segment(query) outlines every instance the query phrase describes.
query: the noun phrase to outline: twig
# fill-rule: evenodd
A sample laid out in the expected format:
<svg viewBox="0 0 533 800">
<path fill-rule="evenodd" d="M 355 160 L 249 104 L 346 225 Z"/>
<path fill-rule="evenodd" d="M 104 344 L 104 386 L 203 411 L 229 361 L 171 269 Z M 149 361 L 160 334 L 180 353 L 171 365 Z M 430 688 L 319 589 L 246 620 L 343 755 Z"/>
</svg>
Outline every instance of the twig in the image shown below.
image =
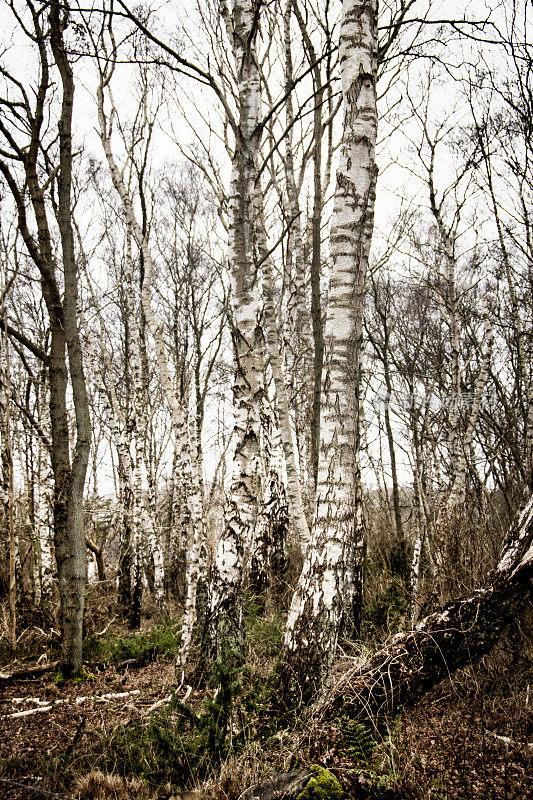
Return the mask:
<svg viewBox="0 0 533 800">
<path fill-rule="evenodd" d="M 64 754 L 65 758 L 69 758 L 83 734 L 85 728 L 86 720 L 85 714 L 81 719 L 74 736 L 72 742 L 68 746 Z"/>
<path fill-rule="evenodd" d="M 154 703 L 147 709 L 147 713 L 150 713 L 163 706 L 171 702 L 174 696 L 172 693 L 166 697 L 159 700 Z M 181 702 L 186 702 L 189 698 L 192 692 L 192 686 L 188 685 L 186 693 Z"/>
<path fill-rule="evenodd" d="M 147 709 L 147 713 L 150 713 L 163 706 L 164 705 L 169 703 L 172 699 L 172 694 L 170 694 L 170 695 L 155 702 Z"/>
<path fill-rule="evenodd" d="M 533 743 L 524 742 L 524 743 L 519 742 L 507 736 L 499 735 L 494 732 L 486 730 L 485 734 L 503 743 L 508 746 L 518 747 L 525 747 L 529 752 L 533 752 Z"/>
<path fill-rule="evenodd" d="M 62 794 L 46 790 L 36 787 L 12 781 L 8 779 L 0 778 L 0 783 L 12 787 L 26 790 L 30 795 L 34 793 L 47 797 L 58 798 L 61 800 L 75 800 L 75 798 Z"/>
<path fill-rule="evenodd" d="M 99 637 L 105 635 L 113 623 L 117 618 L 115 615 L 110 621 L 104 628 L 104 629 L 95 635 Z"/>
</svg>

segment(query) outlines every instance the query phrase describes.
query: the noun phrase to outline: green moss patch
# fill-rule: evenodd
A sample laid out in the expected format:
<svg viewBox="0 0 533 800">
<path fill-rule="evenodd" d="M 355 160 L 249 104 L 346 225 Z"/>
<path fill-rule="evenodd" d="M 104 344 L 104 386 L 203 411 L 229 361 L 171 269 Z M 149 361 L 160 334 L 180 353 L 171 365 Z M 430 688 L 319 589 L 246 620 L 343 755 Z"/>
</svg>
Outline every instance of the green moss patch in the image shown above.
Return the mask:
<svg viewBox="0 0 533 800">
<path fill-rule="evenodd" d="M 343 789 L 339 780 L 330 772 L 326 769 L 316 765 L 310 768 L 313 775 L 308 782 L 302 792 L 297 796 L 297 800 L 342 800 L 343 794 Z"/>
</svg>

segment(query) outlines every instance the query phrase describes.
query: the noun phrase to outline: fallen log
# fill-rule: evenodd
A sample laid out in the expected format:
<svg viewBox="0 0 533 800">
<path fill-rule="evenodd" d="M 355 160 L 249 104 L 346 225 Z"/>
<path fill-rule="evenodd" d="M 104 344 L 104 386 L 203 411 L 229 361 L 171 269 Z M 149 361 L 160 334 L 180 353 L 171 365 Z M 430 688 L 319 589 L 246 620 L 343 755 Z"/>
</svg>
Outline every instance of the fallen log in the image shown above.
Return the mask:
<svg viewBox="0 0 533 800">
<path fill-rule="evenodd" d="M 524 508 L 517 516 L 506 537 L 498 565 L 490 575 L 486 586 L 447 604 L 421 621 L 415 629 L 397 634 L 377 652 L 365 660 L 356 661 L 319 700 L 315 708 L 318 717 L 330 718 L 336 715 L 340 709 L 356 718 L 376 719 L 394 714 L 400 706 L 415 701 L 421 694 L 452 674 L 457 669 L 479 658 L 490 651 L 510 622 L 518 616 L 531 595 L 533 572 L 533 495 Z"/>
<path fill-rule="evenodd" d="M 28 667 L 8 673 L 0 673 L 0 686 L 8 685 L 20 681 L 38 678 L 59 668 L 59 661 L 55 661 L 47 664 Z M 151 662 L 145 657 L 142 658 L 130 658 L 118 663 L 108 662 L 95 662 L 87 663 L 86 666 L 92 670 L 104 670 L 112 667 L 121 673 L 131 669 L 139 669 Z"/>
<path fill-rule="evenodd" d="M 25 668 L 9 673 L 0 673 L 0 686 L 21 680 L 36 678 L 40 677 L 56 669 L 59 665 L 59 661 L 55 661 L 48 664 Z"/>
</svg>

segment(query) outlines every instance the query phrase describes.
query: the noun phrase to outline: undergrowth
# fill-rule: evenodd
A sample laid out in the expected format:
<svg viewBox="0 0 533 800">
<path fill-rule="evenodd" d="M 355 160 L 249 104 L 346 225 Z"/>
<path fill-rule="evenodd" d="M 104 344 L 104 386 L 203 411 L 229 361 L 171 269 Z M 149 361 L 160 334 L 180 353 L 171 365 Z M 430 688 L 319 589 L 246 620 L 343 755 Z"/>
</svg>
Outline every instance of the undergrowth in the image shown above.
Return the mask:
<svg viewBox="0 0 533 800">
<path fill-rule="evenodd" d="M 124 636 L 113 634 L 102 636 L 91 634 L 86 635 L 83 645 L 83 661 L 92 662 L 98 661 L 110 664 L 125 661 L 129 659 L 142 660 L 146 662 L 160 660 L 172 660 L 178 653 L 181 638 L 180 625 L 178 621 L 168 618 L 165 622 L 152 628 L 145 632 L 132 633 Z"/>
<path fill-rule="evenodd" d="M 246 639 L 250 656 L 255 660 L 265 659 L 270 660 L 278 657 L 282 646 L 285 622 L 284 617 L 280 612 L 267 615 L 263 614 L 259 605 L 252 600 L 246 604 L 245 626 L 246 630 Z"/>
<path fill-rule="evenodd" d="M 215 662 L 210 681 L 212 696 L 206 696 L 198 710 L 194 710 L 175 696 L 167 707 L 151 714 L 148 720 L 133 720 L 126 726 L 117 727 L 106 742 L 105 753 L 100 764 L 102 771 L 115 773 L 123 777 L 134 775 L 154 786 L 169 784 L 178 788 L 186 788 L 209 777 L 227 757 L 240 751 L 247 741 L 247 715 L 242 704 L 237 701 L 242 692 L 242 684 L 238 670 L 233 666 L 231 658 L 227 657 Z"/>
</svg>

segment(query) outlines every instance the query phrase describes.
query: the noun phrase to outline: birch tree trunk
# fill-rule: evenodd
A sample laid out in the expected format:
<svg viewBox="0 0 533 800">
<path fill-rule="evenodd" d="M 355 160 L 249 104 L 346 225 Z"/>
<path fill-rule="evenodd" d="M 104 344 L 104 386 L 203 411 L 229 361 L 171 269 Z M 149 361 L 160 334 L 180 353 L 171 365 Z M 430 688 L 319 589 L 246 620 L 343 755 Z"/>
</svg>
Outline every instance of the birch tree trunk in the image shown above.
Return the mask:
<svg viewBox="0 0 533 800">
<path fill-rule="evenodd" d="M 414 509 L 416 524 L 416 537 L 411 561 L 410 580 L 410 611 L 411 627 L 415 623 L 417 614 L 420 577 L 420 569 L 423 549 L 427 536 L 428 524 L 424 500 L 424 489 L 421 476 L 421 456 L 416 417 L 412 409 L 411 415 L 413 462 L 413 487 Z"/>
<path fill-rule="evenodd" d="M 274 283 L 272 266 L 268 252 L 268 246 L 265 226 L 261 187 L 257 186 L 255 194 L 257 251 L 262 272 L 264 326 L 268 348 L 268 354 L 276 391 L 276 402 L 287 477 L 287 493 L 290 506 L 291 518 L 303 551 L 306 552 L 310 536 L 302 499 L 301 487 L 290 416 L 287 388 L 280 355 L 280 346 L 274 301 Z"/>
<path fill-rule="evenodd" d="M 90 446 L 90 423 L 85 392 L 82 357 L 77 330 L 77 276 L 71 222 L 71 180 L 72 158 L 71 125 L 74 87 L 71 68 L 62 42 L 62 33 L 68 20 L 68 10 L 53 2 L 49 17 L 50 31 L 45 30 L 43 14 L 30 5 L 33 30 L 31 37 L 39 56 L 39 76 L 37 89 L 32 95 L 34 105 L 23 103 L 26 122 L 20 126 L 20 118 L 8 136 L 9 144 L 18 154 L 24 150 L 24 184 L 20 187 L 7 160 L 0 160 L 0 168 L 16 204 L 18 228 L 31 258 L 40 273 L 42 292 L 50 323 L 50 352 L 37 355 L 48 368 L 52 466 L 54 477 L 54 540 L 61 602 L 62 646 L 61 664 L 65 676 L 81 671 L 82 638 L 85 574 L 85 543 L 82 508 L 84 484 Z M 59 124 L 59 164 L 57 202 L 57 221 L 60 229 L 64 276 L 64 301 L 61 296 L 55 252 L 48 216 L 47 189 L 56 177 L 55 169 L 41 182 L 41 149 L 51 80 L 48 47 L 50 41 L 60 75 L 62 96 Z M 68 349 L 76 422 L 76 441 L 71 462 L 69 424 L 66 395 L 68 379 L 66 355 Z M 29 198 L 35 222 L 36 236 L 30 230 L 27 215 L 26 192 Z M 23 145 L 15 141 L 22 130 L 27 138 Z"/>
<path fill-rule="evenodd" d="M 122 615 L 126 616 L 131 608 L 133 540 L 132 531 L 132 501 L 130 487 L 126 477 L 124 465 L 119 454 L 118 459 L 118 500 L 117 517 L 119 528 L 119 560 L 117 582 L 118 580 L 118 604 Z"/>
<path fill-rule="evenodd" d="M 258 515 L 260 418 L 262 387 L 259 368 L 259 348 L 260 340 L 258 291 L 254 257 L 254 201 L 260 131 L 259 127 L 261 106 L 260 74 L 255 51 L 255 41 L 258 24 L 258 9 L 252 0 L 234 0 L 231 15 L 224 3 L 220 9 L 231 38 L 237 81 L 239 121 L 235 136 L 230 201 L 229 252 L 234 310 L 234 319 L 232 332 L 235 370 L 233 388 L 234 425 L 233 436 L 235 444 L 230 495 L 225 514 L 224 528 L 218 543 L 211 593 L 207 633 L 207 644 L 210 658 L 216 659 L 222 651 L 240 653 L 242 646 L 242 595 L 244 552 L 251 542 Z"/>
<path fill-rule="evenodd" d="M 152 254 L 147 240 L 136 218 L 131 197 L 114 157 L 111 145 L 110 130 L 104 111 L 104 89 L 109 83 L 111 75 L 101 75 L 97 95 L 100 136 L 108 164 L 113 184 L 120 198 L 124 214 L 129 227 L 143 258 L 144 272 L 141 290 L 141 298 L 142 308 L 155 348 L 158 377 L 171 413 L 175 438 L 179 451 L 183 482 L 189 489 L 186 498 L 193 531 L 193 542 L 201 543 L 204 537 L 202 499 L 198 479 L 198 470 L 191 460 L 191 450 L 187 426 L 187 416 L 179 400 L 172 381 L 162 330 L 156 319 L 151 302 L 151 282 L 154 265 Z M 161 582 L 160 598 L 164 598 L 163 550 L 159 550 L 157 575 Z M 192 624 L 195 619 L 195 604 L 185 613 L 184 624 Z M 196 603 L 196 584 L 188 592 L 189 603 Z M 187 580 L 197 581 L 200 572 L 193 569 Z M 189 631 L 182 630 L 183 641 L 190 641 L 193 634 Z M 199 553 L 205 553 L 205 548 L 200 548 Z"/>
<path fill-rule="evenodd" d="M 344 0 L 340 37 L 341 78 L 344 101 L 344 125 L 331 231 L 332 266 L 325 333 L 325 350 L 320 455 L 315 519 L 312 539 L 288 617 L 283 657 L 305 697 L 309 696 L 323 680 L 334 657 L 339 636 L 353 634 L 359 613 L 361 579 L 360 562 L 363 546 L 361 483 L 359 460 L 359 361 L 362 333 L 363 289 L 371 242 L 376 179 L 375 148 L 377 129 L 376 91 L 377 61 L 377 3 Z"/>
<path fill-rule="evenodd" d="M 474 387 L 473 400 L 466 431 L 464 435 L 455 470 L 455 477 L 446 503 L 445 512 L 448 516 L 452 514 L 464 504 L 466 496 L 467 455 L 473 443 L 474 435 L 480 412 L 483 394 L 487 383 L 494 339 L 494 333 L 488 317 L 488 309 L 485 304 L 484 314 L 485 324 L 485 333 L 484 340 L 485 348 L 479 373 Z"/>
<path fill-rule="evenodd" d="M 313 497 L 315 480 L 311 442 L 314 393 L 314 345 L 311 328 L 311 322 L 306 299 L 306 263 L 302 230 L 302 218 L 294 162 L 293 129 L 295 121 L 292 95 L 293 73 L 293 64 L 291 42 L 291 23 L 293 0 L 287 0 L 284 12 L 285 84 L 287 95 L 285 107 L 286 116 L 285 153 L 284 162 L 287 192 L 287 202 L 291 223 L 288 235 L 287 252 L 287 269 L 288 297 L 287 304 L 288 332 L 284 346 L 290 408 L 295 420 L 296 436 L 299 454 L 304 453 L 304 459 L 300 458 L 300 470 L 304 469 L 308 476 L 307 489 L 312 488 Z M 306 550 L 308 539 L 302 541 L 302 549 Z M 320 106 L 320 96 L 314 101 Z M 317 110 L 321 121 L 322 109 Z M 305 485 L 302 479 L 301 486 Z"/>
<path fill-rule="evenodd" d="M 0 424 L 1 446 L 2 484 L 2 505 L 1 514 L 4 528 L 7 532 L 9 558 L 8 581 L 8 636 L 10 656 L 15 659 L 17 638 L 16 633 L 16 545 L 14 521 L 14 495 L 13 454 L 11 438 L 10 400 L 11 386 L 9 347 L 7 328 L 7 319 L 4 306 L 3 310 L 4 334 L 0 342 Z"/>
<path fill-rule="evenodd" d="M 142 592 L 142 558 L 146 543 L 152 555 L 154 567 L 154 592 L 157 610 L 160 616 L 164 615 L 166 609 L 163 552 L 161 541 L 155 529 L 155 507 L 153 485 L 149 476 L 148 483 L 148 492 L 143 491 L 142 471 L 143 463 L 148 468 L 146 461 L 146 445 L 148 430 L 147 410 L 148 402 L 148 368 L 144 368 L 146 345 L 143 320 L 139 318 L 141 309 L 136 309 L 134 301 L 133 261 L 132 250 L 133 226 L 129 221 L 126 238 L 126 310 L 129 322 L 132 371 L 132 408 L 131 421 L 134 447 L 133 478 L 133 497 L 136 593 L 136 604 L 140 606 L 140 596 Z M 141 304 L 144 308 L 143 294 L 146 277 L 145 271 L 141 286 Z M 136 624 L 140 614 L 140 608 L 132 614 Z"/>
<path fill-rule="evenodd" d="M 36 535 L 38 541 L 40 554 L 40 605 L 49 605 L 52 599 L 53 585 L 53 562 L 51 512 L 51 480 L 48 456 L 42 443 L 38 442 L 37 449 L 37 495 L 35 513 Z"/>
</svg>

